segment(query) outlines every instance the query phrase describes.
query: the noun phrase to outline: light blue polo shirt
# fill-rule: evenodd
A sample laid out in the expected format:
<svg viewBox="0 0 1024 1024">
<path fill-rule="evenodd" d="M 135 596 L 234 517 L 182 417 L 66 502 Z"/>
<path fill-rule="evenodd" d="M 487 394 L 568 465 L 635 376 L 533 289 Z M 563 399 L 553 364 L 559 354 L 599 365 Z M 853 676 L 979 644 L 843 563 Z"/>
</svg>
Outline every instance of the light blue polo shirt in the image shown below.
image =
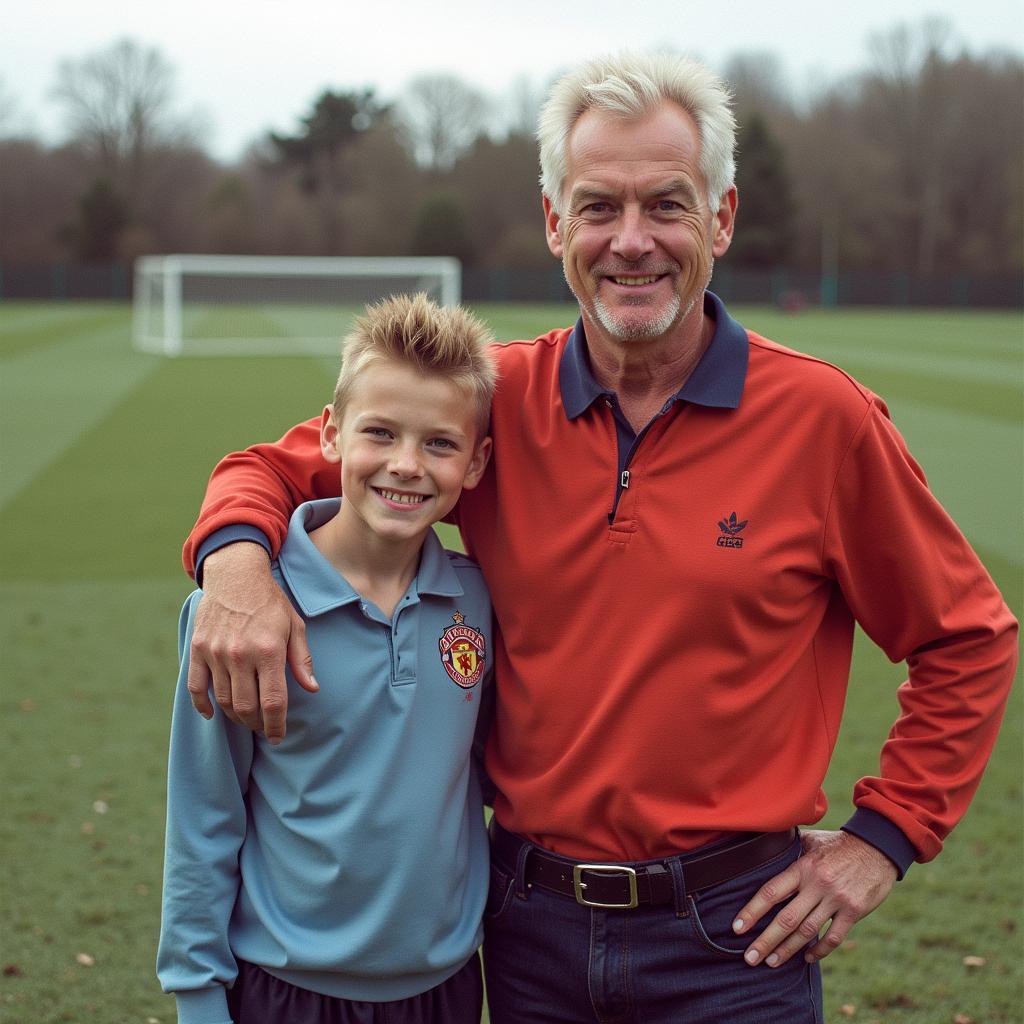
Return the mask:
<svg viewBox="0 0 1024 1024">
<path fill-rule="evenodd" d="M 236 977 L 237 956 L 292 984 L 343 999 L 390 1001 L 425 992 L 457 972 L 478 947 L 487 886 L 488 850 L 478 779 L 470 757 L 482 694 L 490 684 L 492 649 L 491 605 L 479 568 L 463 556 L 444 551 L 432 531 L 426 537 L 417 574 L 390 620 L 356 593 L 316 548 L 307 534 L 336 514 L 341 502 L 331 499 L 303 504 L 296 510 L 273 574 L 304 620 L 321 690 L 309 695 L 288 674 L 288 732 L 278 747 L 217 713 L 208 723 L 193 710 L 186 690 L 188 650 L 199 590 L 186 601 L 178 628 L 181 663 L 171 731 L 163 917 L 157 968 L 163 989 L 177 993 L 180 1024 L 216 1024 L 229 1021 L 224 990 Z"/>
</svg>

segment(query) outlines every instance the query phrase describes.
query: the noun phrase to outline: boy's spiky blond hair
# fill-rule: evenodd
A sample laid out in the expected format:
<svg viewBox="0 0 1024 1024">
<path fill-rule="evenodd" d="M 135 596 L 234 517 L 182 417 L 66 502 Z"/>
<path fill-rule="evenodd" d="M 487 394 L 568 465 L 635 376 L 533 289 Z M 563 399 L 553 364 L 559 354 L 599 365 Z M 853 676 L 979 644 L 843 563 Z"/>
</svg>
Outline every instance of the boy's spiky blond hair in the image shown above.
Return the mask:
<svg viewBox="0 0 1024 1024">
<path fill-rule="evenodd" d="M 334 414 L 340 424 L 355 379 L 372 362 L 383 359 L 404 363 L 425 374 L 441 376 L 463 390 L 475 403 L 477 411 L 478 441 L 487 434 L 491 401 L 497 379 L 497 368 L 488 348 L 494 337 L 481 321 L 461 307 L 440 307 L 421 292 L 413 296 L 397 295 L 368 306 L 364 315 L 356 319 L 355 327 L 344 339 L 342 349 L 343 360 L 334 395 Z"/>
</svg>

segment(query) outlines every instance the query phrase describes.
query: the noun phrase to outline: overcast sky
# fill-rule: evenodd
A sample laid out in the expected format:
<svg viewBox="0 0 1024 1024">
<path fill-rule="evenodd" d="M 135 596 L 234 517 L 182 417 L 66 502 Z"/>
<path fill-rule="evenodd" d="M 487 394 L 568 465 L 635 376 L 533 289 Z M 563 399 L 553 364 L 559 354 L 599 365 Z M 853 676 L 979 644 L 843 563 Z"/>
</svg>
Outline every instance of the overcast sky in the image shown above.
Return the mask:
<svg viewBox="0 0 1024 1024">
<path fill-rule="evenodd" d="M 6 6 L 0 38 L 0 96 L 13 113 L 6 122 L 55 142 L 61 132 L 60 109 L 49 96 L 60 59 L 81 57 L 126 36 L 159 49 L 175 69 L 179 112 L 202 114 L 206 149 L 228 161 L 268 128 L 290 132 L 322 89 L 374 86 L 383 99 L 394 99 L 417 72 L 452 72 L 498 97 L 522 75 L 539 87 L 556 71 L 582 58 L 623 47 L 667 46 L 702 58 L 716 68 L 737 51 L 768 51 L 777 55 L 797 91 L 867 66 L 869 36 L 903 23 L 915 24 L 932 15 L 948 19 L 957 38 L 976 56 L 995 48 L 1024 52 L 1024 3 L 1020 0 L 841 0 L 833 5 L 809 0 L 582 0 L 578 5 L 552 0 L 361 0 L 291 0 L 173 0 L 169 3 L 128 0 L 51 0 L 37 3 L 18 0 Z"/>
</svg>

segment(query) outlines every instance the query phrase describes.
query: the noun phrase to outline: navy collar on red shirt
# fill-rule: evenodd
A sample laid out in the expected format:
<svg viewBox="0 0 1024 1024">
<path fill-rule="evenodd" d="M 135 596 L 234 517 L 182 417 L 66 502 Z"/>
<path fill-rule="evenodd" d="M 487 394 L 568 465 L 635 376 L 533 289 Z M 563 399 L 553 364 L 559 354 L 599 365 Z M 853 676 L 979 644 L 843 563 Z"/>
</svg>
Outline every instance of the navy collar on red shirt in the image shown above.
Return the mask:
<svg viewBox="0 0 1024 1024">
<path fill-rule="evenodd" d="M 737 408 L 743 391 L 748 363 L 748 340 L 746 330 L 729 315 L 720 299 L 707 290 L 704 294 L 704 312 L 715 321 L 715 330 L 710 344 L 691 375 L 672 401 L 681 400 L 704 406 L 722 408 Z M 582 317 L 576 324 L 569 338 L 560 363 L 560 388 L 564 407 L 570 420 L 578 417 L 597 399 L 610 394 L 594 378 L 589 361 Z"/>
</svg>

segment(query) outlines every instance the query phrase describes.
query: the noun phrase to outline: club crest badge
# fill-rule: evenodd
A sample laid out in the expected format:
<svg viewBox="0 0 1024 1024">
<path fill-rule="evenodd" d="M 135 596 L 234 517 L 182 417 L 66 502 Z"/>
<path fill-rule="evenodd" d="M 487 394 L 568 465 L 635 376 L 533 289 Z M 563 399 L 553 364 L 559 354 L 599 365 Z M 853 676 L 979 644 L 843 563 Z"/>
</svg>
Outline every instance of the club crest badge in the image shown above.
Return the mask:
<svg viewBox="0 0 1024 1024">
<path fill-rule="evenodd" d="M 469 689 L 476 685 L 483 673 L 485 665 L 486 644 L 485 637 L 477 630 L 465 624 L 465 619 L 461 612 L 456 611 L 453 615 L 454 624 L 446 628 L 439 639 L 439 646 L 442 663 L 450 678 L 459 686 L 465 689 Z"/>
</svg>

